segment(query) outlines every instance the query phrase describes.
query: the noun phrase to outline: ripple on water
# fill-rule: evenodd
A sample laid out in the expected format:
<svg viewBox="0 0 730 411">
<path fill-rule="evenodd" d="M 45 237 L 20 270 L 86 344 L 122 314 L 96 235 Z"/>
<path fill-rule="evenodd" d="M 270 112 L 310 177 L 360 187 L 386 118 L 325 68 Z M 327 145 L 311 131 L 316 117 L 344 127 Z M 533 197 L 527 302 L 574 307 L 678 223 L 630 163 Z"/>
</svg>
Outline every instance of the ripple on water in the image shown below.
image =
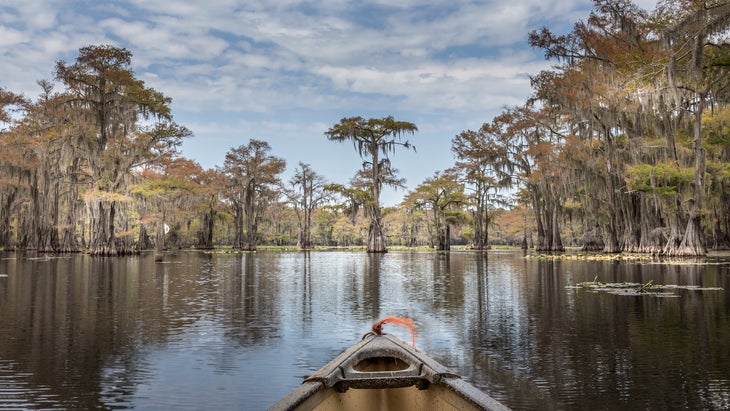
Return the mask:
<svg viewBox="0 0 730 411">
<path fill-rule="evenodd" d="M 716 409 L 730 409 L 730 379 L 724 378 L 720 375 L 711 375 L 707 385 L 706 394 L 703 396 L 707 399 L 708 405 Z"/>
<path fill-rule="evenodd" d="M 22 372 L 18 371 L 16 363 L 12 361 L 0 359 L 0 409 L 16 410 L 21 409 L 33 409 L 54 408 L 59 406 L 58 396 L 52 392 L 50 387 L 43 385 L 34 385 L 30 381 L 33 377 L 33 373 Z"/>
</svg>

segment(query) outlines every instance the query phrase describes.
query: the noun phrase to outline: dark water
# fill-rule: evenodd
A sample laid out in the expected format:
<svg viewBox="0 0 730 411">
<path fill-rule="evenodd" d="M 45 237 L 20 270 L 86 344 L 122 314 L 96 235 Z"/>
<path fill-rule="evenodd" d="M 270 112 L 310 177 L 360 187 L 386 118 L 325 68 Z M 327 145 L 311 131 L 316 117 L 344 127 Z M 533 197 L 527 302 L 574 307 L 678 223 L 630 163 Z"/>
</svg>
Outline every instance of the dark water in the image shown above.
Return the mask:
<svg viewBox="0 0 730 411">
<path fill-rule="evenodd" d="M 549 261 L 524 257 L 518 252 L 494 252 L 485 257 L 475 253 L 390 253 L 380 256 L 357 252 L 260 252 L 253 254 L 231 255 L 184 252 L 168 255 L 165 263 L 155 263 L 152 255 L 124 258 L 93 258 L 83 255 L 55 258 L 19 253 L 0 253 L 0 409 L 54 408 L 223 409 L 266 409 L 330 359 L 360 339 L 374 321 L 392 314 L 414 318 L 418 327 L 417 346 L 511 408 L 528 409 L 730 409 L 730 265 L 720 259 L 708 264 L 656 264 L 617 262 Z M 677 298 L 619 296 L 565 288 L 574 283 L 595 279 L 608 282 L 626 281 L 721 287 L 724 291 L 676 291 Z M 385 330 L 409 341 L 408 331 L 387 325 Z"/>
</svg>

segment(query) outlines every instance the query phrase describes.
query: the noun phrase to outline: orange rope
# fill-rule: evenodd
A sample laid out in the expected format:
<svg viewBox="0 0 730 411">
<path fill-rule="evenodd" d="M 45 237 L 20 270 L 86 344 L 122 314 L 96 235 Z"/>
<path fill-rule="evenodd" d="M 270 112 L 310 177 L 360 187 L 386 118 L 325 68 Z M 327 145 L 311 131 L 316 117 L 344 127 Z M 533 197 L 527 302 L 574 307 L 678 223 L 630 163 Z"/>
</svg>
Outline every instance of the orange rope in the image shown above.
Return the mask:
<svg viewBox="0 0 730 411">
<path fill-rule="evenodd" d="M 406 326 L 409 330 L 412 338 L 412 345 L 415 349 L 416 345 L 415 340 L 415 323 L 410 318 L 392 317 L 387 317 L 371 325 L 372 329 L 375 334 L 379 335 L 383 335 L 382 329 L 383 325 L 389 323 L 394 323 Z"/>
</svg>

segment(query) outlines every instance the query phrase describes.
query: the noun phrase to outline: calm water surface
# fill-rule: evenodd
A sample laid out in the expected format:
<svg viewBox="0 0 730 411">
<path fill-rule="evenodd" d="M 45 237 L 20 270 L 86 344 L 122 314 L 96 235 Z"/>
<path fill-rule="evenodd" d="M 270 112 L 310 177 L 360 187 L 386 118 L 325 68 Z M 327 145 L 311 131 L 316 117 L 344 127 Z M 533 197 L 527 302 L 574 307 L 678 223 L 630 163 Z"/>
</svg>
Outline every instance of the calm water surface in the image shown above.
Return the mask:
<svg viewBox="0 0 730 411">
<path fill-rule="evenodd" d="M 0 409 L 56 408 L 221 409 L 266 409 L 326 362 L 360 339 L 374 321 L 392 315 L 411 317 L 418 323 L 417 347 L 510 407 L 520 409 L 730 409 L 730 263 L 717 258 L 709 264 L 655 264 L 624 262 L 548 261 L 524 257 L 521 252 L 491 252 L 487 254 L 456 252 L 449 254 L 392 252 L 385 255 L 369 255 L 363 252 L 260 252 L 242 255 L 183 252 L 168 255 L 164 263 L 156 263 L 151 254 L 125 258 L 93 258 L 83 255 L 54 258 L 28 253 L 0 253 Z M 724 288 L 720 291 L 677 291 L 674 298 L 620 296 L 565 288 L 574 283 L 596 279 L 607 282 L 647 282 Z M 386 325 L 386 331 L 409 341 L 408 330 Z"/>
</svg>

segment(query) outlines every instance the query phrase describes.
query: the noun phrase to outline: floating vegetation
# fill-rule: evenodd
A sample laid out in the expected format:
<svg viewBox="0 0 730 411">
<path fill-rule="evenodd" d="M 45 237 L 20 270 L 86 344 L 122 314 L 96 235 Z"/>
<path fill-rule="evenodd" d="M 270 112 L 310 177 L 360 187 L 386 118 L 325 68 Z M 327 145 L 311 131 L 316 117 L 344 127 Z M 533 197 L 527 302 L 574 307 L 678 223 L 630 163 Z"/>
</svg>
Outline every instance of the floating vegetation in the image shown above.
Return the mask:
<svg viewBox="0 0 730 411">
<path fill-rule="evenodd" d="M 574 260 L 597 261 L 653 261 L 658 260 L 656 256 L 641 254 L 624 254 L 626 253 L 610 254 L 582 253 L 571 253 L 567 254 L 529 254 L 525 256 L 528 258 L 534 258 L 550 260 Z"/>
<path fill-rule="evenodd" d="M 73 258 L 73 257 L 66 255 L 57 256 L 51 255 L 43 255 L 45 256 L 33 257 L 27 257 L 24 259 L 31 261 L 43 261 L 41 262 L 49 261 L 57 259 L 69 259 Z"/>
<path fill-rule="evenodd" d="M 235 249 L 228 247 L 202 251 L 206 254 L 243 254 L 254 253 L 258 251 L 287 252 L 298 252 L 341 251 L 365 251 L 365 246 L 344 246 L 340 247 L 324 246 L 316 246 L 312 248 L 302 249 L 297 246 L 257 246 L 256 250 L 249 250 Z M 399 248 L 389 247 L 388 250 L 399 250 Z M 419 249 L 413 246 L 410 250 L 417 250 Z M 401 248 L 405 250 L 409 248 Z M 426 250 L 425 246 L 423 249 Z"/>
<path fill-rule="evenodd" d="M 637 296 L 649 295 L 657 297 L 667 297 L 674 298 L 679 296 L 675 291 L 679 289 L 697 291 L 723 291 L 723 288 L 713 287 L 703 287 L 691 285 L 670 285 L 654 284 L 651 280 L 645 284 L 625 282 L 619 283 L 607 283 L 599 282 L 596 277 L 595 281 L 577 283 L 576 285 L 566 286 L 567 289 L 586 289 L 595 292 L 603 292 L 616 295 Z"/>
<path fill-rule="evenodd" d="M 571 261 L 619 261 L 640 262 L 646 264 L 679 265 L 730 265 L 730 260 L 726 259 L 717 259 L 717 257 L 671 257 L 647 254 L 620 253 L 614 254 L 588 253 L 577 253 L 547 254 L 543 253 L 541 254 L 529 254 L 524 257 L 529 258 L 534 258 L 546 260 Z"/>
</svg>

